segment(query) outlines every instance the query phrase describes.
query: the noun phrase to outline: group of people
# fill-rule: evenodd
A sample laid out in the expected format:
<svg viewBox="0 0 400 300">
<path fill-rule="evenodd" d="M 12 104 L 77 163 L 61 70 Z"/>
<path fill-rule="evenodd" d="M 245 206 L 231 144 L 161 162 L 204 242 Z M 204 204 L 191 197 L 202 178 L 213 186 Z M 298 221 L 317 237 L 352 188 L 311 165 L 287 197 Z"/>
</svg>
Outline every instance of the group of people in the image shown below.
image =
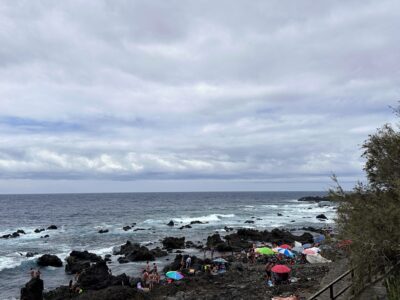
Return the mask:
<svg viewBox="0 0 400 300">
<path fill-rule="evenodd" d="M 141 281 L 138 281 L 136 285 L 137 289 L 141 290 L 145 290 L 145 291 L 153 289 L 153 288 L 155 284 L 159 284 L 160 280 L 160 276 L 158 272 L 158 268 L 156 263 L 153 263 L 152 268 L 150 265 L 149 261 L 147 261 L 146 266 L 143 270 L 142 272 Z"/>
<path fill-rule="evenodd" d="M 32 279 L 35 278 L 39 278 L 40 280 L 41 273 L 39 269 L 30 268 L 30 275 Z"/>
<path fill-rule="evenodd" d="M 220 264 L 204 265 L 204 272 L 207 274 L 215 275 L 220 274 L 226 272 L 226 265 L 222 263 L 223 264 Z"/>
</svg>

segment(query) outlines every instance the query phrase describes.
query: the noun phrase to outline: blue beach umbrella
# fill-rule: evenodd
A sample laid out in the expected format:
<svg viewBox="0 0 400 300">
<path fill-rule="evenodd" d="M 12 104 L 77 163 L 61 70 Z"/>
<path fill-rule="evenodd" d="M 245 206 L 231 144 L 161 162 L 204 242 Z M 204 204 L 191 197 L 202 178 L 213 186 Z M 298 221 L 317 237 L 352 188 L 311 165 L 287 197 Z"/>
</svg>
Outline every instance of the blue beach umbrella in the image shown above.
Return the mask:
<svg viewBox="0 0 400 300">
<path fill-rule="evenodd" d="M 278 253 L 282 254 L 288 257 L 293 258 L 295 256 L 294 253 L 287 249 L 282 248 L 278 248 Z"/>
<path fill-rule="evenodd" d="M 320 243 L 325 240 L 325 236 L 324 235 L 320 235 L 316 237 L 314 237 L 314 242 L 316 243 Z"/>
<path fill-rule="evenodd" d="M 229 262 L 222 258 L 218 258 L 213 260 L 214 263 L 217 263 L 224 264 Z"/>
<path fill-rule="evenodd" d="M 179 272 L 175 271 L 170 271 L 166 273 L 166 277 L 171 278 L 169 279 L 180 280 L 185 277 Z"/>
</svg>

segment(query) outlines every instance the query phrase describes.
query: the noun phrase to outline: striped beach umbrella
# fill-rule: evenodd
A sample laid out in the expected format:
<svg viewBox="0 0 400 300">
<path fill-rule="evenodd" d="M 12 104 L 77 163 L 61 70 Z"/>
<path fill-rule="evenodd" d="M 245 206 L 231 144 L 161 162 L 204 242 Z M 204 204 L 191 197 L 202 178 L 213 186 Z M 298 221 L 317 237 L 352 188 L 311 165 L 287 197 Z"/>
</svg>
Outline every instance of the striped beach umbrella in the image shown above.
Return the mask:
<svg viewBox="0 0 400 300">
<path fill-rule="evenodd" d="M 288 257 L 293 258 L 295 256 L 294 253 L 287 249 L 282 248 L 278 248 L 278 253 L 282 254 Z"/>
</svg>

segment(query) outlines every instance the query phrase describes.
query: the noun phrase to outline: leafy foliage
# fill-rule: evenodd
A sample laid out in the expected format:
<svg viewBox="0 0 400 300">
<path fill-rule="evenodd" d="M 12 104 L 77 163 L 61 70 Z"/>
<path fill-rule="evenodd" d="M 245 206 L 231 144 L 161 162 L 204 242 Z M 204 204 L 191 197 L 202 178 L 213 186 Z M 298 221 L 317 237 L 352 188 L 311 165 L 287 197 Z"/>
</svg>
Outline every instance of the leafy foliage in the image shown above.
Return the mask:
<svg viewBox="0 0 400 300">
<path fill-rule="evenodd" d="M 356 268 L 354 281 L 356 290 L 361 289 L 365 282 L 370 281 L 372 276 L 383 273 L 400 262 L 400 132 L 395 131 L 390 125 L 385 125 L 374 134 L 370 136 L 363 146 L 364 152 L 363 156 L 366 160 L 365 169 L 368 180 L 367 184 L 357 184 L 351 193 L 345 193 L 338 183 L 337 188 L 331 191 L 331 196 L 339 202 L 337 225 L 342 238 L 352 240 L 351 249 L 351 263 Z M 398 293 L 398 289 L 393 288 L 390 283 L 400 281 L 398 276 L 392 277 L 386 284 L 391 293 Z"/>
</svg>

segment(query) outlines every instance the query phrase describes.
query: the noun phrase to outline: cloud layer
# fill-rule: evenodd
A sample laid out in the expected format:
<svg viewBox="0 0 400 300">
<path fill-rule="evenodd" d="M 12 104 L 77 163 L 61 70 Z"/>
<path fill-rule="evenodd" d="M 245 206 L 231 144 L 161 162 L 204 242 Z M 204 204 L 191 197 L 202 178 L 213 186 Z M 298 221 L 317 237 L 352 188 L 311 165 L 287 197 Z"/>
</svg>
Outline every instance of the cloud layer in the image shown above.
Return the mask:
<svg viewBox="0 0 400 300">
<path fill-rule="evenodd" d="M 4 2 L 0 6 L 0 188 L 12 183 L 41 180 L 71 182 L 95 180 L 113 182 L 150 181 L 156 182 L 189 180 L 203 182 L 204 190 L 212 180 L 240 182 L 244 190 L 252 182 L 284 182 L 288 189 L 303 183 L 305 187 L 324 188 L 332 172 L 338 173 L 346 182 L 362 179 L 360 153 L 360 145 L 375 128 L 394 119 L 388 105 L 396 105 L 400 95 L 400 68 L 399 3 L 395 1 L 351 1 L 326 3 L 311 1 L 189 1 L 89 1 L 30 1 Z"/>
</svg>

